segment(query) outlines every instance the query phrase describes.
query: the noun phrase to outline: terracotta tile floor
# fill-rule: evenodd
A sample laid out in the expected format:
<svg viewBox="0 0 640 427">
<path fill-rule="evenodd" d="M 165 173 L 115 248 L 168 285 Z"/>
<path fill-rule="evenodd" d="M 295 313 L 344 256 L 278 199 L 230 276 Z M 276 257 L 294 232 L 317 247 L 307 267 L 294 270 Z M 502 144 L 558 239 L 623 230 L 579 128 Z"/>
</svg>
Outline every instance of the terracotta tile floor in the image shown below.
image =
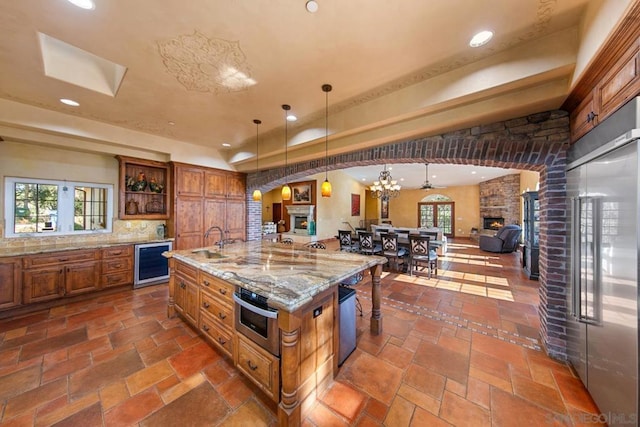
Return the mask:
<svg viewBox="0 0 640 427">
<path fill-rule="evenodd" d="M 376 337 L 369 334 L 370 291 L 366 281 L 356 287 L 366 315 L 357 319 L 358 345 L 304 422 L 305 426 L 428 426 L 451 425 L 464 426 L 583 425 L 597 409 L 583 387 L 567 366 L 545 356 L 538 339 L 537 282 L 526 279 L 519 268 L 519 254 L 486 254 L 467 240 L 452 241 L 448 255 L 440 258 L 439 275 L 428 280 L 426 275 L 409 276 L 385 272 L 382 282 L 384 333 Z M 179 319 L 166 319 L 167 285 L 160 285 L 96 298 L 0 322 L 0 424 L 10 426 L 52 425 L 63 426 L 189 426 L 276 425 L 275 408 L 226 361 Z"/>
</svg>

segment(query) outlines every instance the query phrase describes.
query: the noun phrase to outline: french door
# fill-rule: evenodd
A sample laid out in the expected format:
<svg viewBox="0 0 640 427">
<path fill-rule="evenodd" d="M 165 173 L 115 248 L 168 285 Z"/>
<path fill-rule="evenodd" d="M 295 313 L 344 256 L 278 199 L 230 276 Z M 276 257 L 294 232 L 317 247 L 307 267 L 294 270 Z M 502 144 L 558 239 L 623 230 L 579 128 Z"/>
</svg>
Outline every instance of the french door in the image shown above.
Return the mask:
<svg viewBox="0 0 640 427">
<path fill-rule="evenodd" d="M 456 203 L 452 202 L 420 202 L 418 205 L 418 226 L 424 228 L 436 227 L 441 229 L 444 235 L 448 237 L 454 237 L 455 223 L 454 208 Z"/>
</svg>

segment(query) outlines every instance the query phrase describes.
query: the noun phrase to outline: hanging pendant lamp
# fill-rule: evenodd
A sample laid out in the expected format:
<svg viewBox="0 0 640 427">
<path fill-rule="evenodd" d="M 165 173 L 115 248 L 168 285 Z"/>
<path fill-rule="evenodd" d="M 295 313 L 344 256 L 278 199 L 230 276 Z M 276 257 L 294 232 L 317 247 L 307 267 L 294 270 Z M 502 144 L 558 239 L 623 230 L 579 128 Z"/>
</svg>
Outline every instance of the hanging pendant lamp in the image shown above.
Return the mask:
<svg viewBox="0 0 640 427">
<path fill-rule="evenodd" d="M 259 147 L 258 132 L 258 128 L 261 123 L 261 121 L 257 119 L 254 119 L 253 122 L 256 126 L 256 177 L 257 179 L 258 171 L 259 154 L 258 151 Z M 262 199 L 262 195 L 260 189 L 255 189 L 253 193 L 252 197 L 254 201 L 261 201 Z"/>
<path fill-rule="evenodd" d="M 325 180 L 321 187 L 321 193 L 322 197 L 331 197 L 332 189 L 331 183 L 328 180 L 328 93 L 332 90 L 332 86 L 329 84 L 324 84 L 321 89 L 326 93 L 325 112 Z"/>
<path fill-rule="evenodd" d="M 284 111 L 285 121 L 285 179 L 288 174 L 288 161 L 287 157 L 288 141 L 287 136 L 288 124 L 287 115 L 288 117 L 288 112 L 291 108 L 289 105 L 285 104 L 281 106 Z M 287 200 L 287 201 L 291 199 L 291 189 L 286 181 L 282 188 L 282 200 Z"/>
</svg>

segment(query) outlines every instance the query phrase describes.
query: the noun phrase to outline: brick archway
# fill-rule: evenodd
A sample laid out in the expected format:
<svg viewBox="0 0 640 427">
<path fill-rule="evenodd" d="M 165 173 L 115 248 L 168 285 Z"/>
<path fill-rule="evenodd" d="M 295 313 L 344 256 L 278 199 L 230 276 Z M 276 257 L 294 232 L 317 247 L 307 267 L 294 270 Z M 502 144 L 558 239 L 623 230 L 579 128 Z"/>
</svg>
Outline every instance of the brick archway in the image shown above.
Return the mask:
<svg viewBox="0 0 640 427">
<path fill-rule="evenodd" d="M 566 359 L 566 340 L 565 319 L 566 313 L 565 290 L 568 279 L 568 231 L 566 199 L 566 153 L 570 135 L 568 114 L 563 111 L 551 111 L 496 123 L 464 129 L 449 133 L 394 143 L 359 151 L 330 156 L 328 160 L 328 170 L 337 170 L 351 167 L 389 163 L 435 163 L 486 166 L 536 171 L 540 173 L 539 197 L 541 209 L 540 248 L 539 267 L 540 303 L 539 308 L 541 337 L 549 355 L 562 360 Z M 284 184 L 285 180 L 294 181 L 325 170 L 325 158 L 290 165 L 286 177 L 284 167 L 247 175 L 248 189 L 258 187 L 265 192 Z M 248 191 L 247 205 L 249 222 L 248 239 L 259 239 L 261 230 L 261 205 L 250 199 L 251 191 Z"/>
</svg>

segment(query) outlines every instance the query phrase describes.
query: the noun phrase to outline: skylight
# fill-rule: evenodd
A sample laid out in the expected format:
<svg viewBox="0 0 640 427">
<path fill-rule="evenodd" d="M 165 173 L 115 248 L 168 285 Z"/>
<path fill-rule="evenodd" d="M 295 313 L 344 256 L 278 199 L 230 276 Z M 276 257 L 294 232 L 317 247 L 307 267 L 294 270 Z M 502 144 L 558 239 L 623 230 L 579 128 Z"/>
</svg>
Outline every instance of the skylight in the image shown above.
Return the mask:
<svg viewBox="0 0 640 427">
<path fill-rule="evenodd" d="M 68 83 L 111 96 L 115 96 L 126 72 L 126 67 L 112 62 L 42 33 L 38 33 L 45 75 Z"/>
</svg>

